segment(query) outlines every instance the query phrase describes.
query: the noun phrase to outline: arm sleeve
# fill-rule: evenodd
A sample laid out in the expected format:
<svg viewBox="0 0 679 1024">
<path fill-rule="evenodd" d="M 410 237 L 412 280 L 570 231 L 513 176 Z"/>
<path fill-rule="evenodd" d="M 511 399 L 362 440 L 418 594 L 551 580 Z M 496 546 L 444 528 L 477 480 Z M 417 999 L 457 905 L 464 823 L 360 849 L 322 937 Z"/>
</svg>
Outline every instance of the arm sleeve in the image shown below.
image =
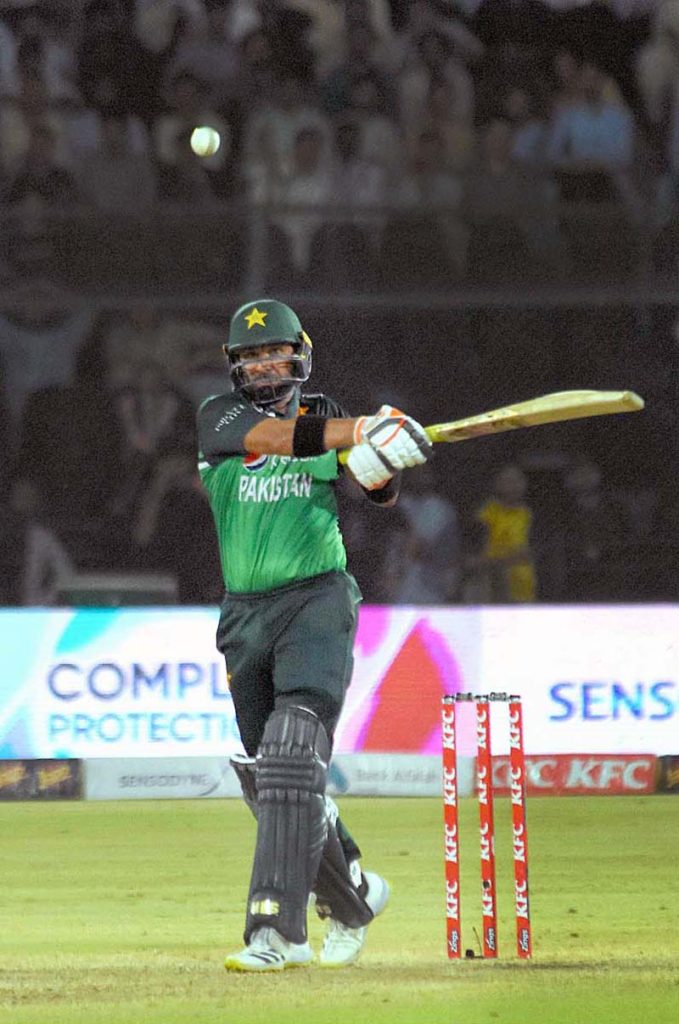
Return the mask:
<svg viewBox="0 0 679 1024">
<path fill-rule="evenodd" d="M 267 418 L 265 414 L 235 395 L 223 395 L 209 398 L 202 404 L 197 413 L 197 436 L 200 459 L 214 466 L 231 456 L 246 454 L 244 439 L 248 432 L 258 423 Z"/>
</svg>

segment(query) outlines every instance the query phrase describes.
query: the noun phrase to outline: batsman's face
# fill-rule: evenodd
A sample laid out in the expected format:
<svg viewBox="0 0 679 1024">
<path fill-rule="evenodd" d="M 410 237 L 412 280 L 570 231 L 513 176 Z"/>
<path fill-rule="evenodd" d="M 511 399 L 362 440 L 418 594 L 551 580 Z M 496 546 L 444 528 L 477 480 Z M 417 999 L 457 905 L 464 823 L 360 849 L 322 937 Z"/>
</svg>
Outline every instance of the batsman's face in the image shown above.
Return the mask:
<svg viewBox="0 0 679 1024">
<path fill-rule="evenodd" d="M 269 379 L 273 376 L 285 379 L 291 375 L 292 365 L 288 357 L 292 356 L 294 351 L 293 346 L 285 341 L 268 345 L 256 346 L 239 351 L 239 362 L 250 383 L 263 379 Z"/>
</svg>

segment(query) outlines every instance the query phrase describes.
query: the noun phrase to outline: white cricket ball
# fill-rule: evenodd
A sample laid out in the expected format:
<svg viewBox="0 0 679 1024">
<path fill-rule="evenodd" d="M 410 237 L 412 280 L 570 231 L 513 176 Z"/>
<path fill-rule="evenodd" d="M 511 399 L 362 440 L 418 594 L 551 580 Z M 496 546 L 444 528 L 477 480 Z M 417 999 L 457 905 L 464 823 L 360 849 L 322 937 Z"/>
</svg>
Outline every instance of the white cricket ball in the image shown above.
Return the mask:
<svg viewBox="0 0 679 1024">
<path fill-rule="evenodd" d="M 196 155 L 202 157 L 206 157 L 214 155 L 218 150 L 221 144 L 221 140 L 219 132 L 213 128 L 208 126 L 195 127 L 191 135 L 190 142 L 191 148 Z"/>
</svg>

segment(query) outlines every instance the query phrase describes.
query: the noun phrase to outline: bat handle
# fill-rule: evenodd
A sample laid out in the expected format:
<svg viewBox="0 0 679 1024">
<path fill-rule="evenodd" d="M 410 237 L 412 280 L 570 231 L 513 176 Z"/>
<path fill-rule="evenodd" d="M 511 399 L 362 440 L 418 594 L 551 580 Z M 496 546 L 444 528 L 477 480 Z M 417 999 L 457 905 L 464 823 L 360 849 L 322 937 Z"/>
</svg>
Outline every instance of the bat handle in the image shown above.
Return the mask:
<svg viewBox="0 0 679 1024">
<path fill-rule="evenodd" d="M 351 448 L 338 449 L 337 455 L 338 461 L 341 465 L 346 465 L 348 461 L 349 455 Z M 436 425 L 432 425 L 424 428 L 429 439 L 433 442 L 439 440 L 438 435 L 438 429 Z"/>
</svg>

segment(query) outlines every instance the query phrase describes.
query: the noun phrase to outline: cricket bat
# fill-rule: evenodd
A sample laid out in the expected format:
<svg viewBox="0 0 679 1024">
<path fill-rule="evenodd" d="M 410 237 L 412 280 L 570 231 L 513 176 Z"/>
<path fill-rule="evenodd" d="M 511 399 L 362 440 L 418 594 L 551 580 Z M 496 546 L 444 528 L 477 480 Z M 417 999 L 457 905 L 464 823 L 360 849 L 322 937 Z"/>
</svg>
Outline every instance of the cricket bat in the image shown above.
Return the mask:
<svg viewBox="0 0 679 1024">
<path fill-rule="evenodd" d="M 638 395 L 631 391 L 572 390 L 549 394 L 448 423 L 437 424 L 426 427 L 426 431 L 431 441 L 452 443 L 490 434 L 494 434 L 520 428 L 604 415 L 639 411 L 644 408 L 644 400 Z"/>
<path fill-rule="evenodd" d="M 644 400 L 633 391 L 572 390 L 552 393 L 451 422 L 426 426 L 426 432 L 431 441 L 453 443 L 516 429 L 597 416 L 639 411 L 644 408 Z M 340 461 L 345 463 L 348 456 L 348 449 L 340 453 Z"/>
</svg>

